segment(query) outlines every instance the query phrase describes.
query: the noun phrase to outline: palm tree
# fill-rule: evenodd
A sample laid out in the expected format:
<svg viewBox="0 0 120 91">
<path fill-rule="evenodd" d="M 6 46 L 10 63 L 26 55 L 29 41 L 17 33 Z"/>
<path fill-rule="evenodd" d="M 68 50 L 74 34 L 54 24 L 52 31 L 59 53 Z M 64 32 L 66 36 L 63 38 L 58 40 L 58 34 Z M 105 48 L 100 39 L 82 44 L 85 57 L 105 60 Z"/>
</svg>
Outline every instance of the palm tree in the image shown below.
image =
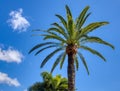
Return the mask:
<svg viewBox="0 0 120 91">
<path fill-rule="evenodd" d="M 52 73 L 53 71 L 58 64 L 60 63 L 60 68 L 62 68 L 64 61 L 67 55 L 68 59 L 68 65 L 67 69 L 68 79 L 68 91 L 74 91 L 75 89 L 75 64 L 76 66 L 77 71 L 79 67 L 78 57 L 80 58 L 84 65 L 86 69 L 88 74 L 89 74 L 89 72 L 86 61 L 80 50 L 81 49 L 83 49 L 90 52 L 95 55 L 96 55 L 105 61 L 107 60 L 97 51 L 87 46 L 86 43 L 93 43 L 93 42 L 106 45 L 109 46 L 114 49 L 114 47 L 109 43 L 105 41 L 98 37 L 94 36 L 90 36 L 89 33 L 92 32 L 98 28 L 104 25 L 109 24 L 109 23 L 105 21 L 95 22 L 91 23 L 86 26 L 84 26 L 84 24 L 87 19 L 91 14 L 92 13 L 87 13 L 90 7 L 88 6 L 85 7 L 77 18 L 76 20 L 73 20 L 72 14 L 68 6 L 66 5 L 66 19 L 60 15 L 56 14 L 56 17 L 58 17 L 60 21 L 60 24 L 55 22 L 55 23 L 52 24 L 52 27 L 45 31 L 42 31 L 45 33 L 40 35 L 44 37 L 44 40 L 50 40 L 43 43 L 38 44 L 32 48 L 29 52 L 30 53 L 37 49 L 39 50 L 34 54 L 36 55 L 45 50 L 45 49 L 52 48 L 56 48 L 53 52 L 48 55 L 42 62 L 41 64 L 41 68 L 47 63 L 49 59 L 57 53 L 60 52 L 59 56 L 56 59 L 51 70 Z M 57 41 L 54 41 L 55 40 Z M 40 48 L 42 49 L 39 49 Z"/>
<path fill-rule="evenodd" d="M 68 80 L 67 79 L 62 77 L 61 75 L 56 75 L 54 78 L 50 73 L 46 72 L 43 72 L 41 75 L 43 79 L 43 82 L 38 82 L 33 85 L 29 88 L 29 91 L 68 91 Z"/>
</svg>

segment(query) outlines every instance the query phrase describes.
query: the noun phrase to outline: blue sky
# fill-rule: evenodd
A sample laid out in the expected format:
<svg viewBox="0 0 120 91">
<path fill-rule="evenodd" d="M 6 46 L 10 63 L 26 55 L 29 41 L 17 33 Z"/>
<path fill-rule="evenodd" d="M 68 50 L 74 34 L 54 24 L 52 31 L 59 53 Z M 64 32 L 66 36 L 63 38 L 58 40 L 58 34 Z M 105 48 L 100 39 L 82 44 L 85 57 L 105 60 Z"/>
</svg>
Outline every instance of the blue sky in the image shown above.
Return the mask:
<svg viewBox="0 0 120 91">
<path fill-rule="evenodd" d="M 101 45 L 91 44 L 92 48 L 96 49 L 104 55 L 108 62 L 104 62 L 99 58 L 85 51 L 82 51 L 86 58 L 90 72 L 90 75 L 88 76 L 84 67 L 80 61 L 80 66 L 79 71 L 76 72 L 76 85 L 77 91 L 120 91 L 120 71 L 119 73 L 120 65 L 119 57 L 120 55 L 120 45 L 119 47 L 120 41 L 119 35 L 120 33 L 119 29 L 120 15 L 120 0 L 84 0 L 28 0 L 11 0 L 13 1 L 7 0 L 0 0 L 0 56 L 0 91 L 27 91 L 27 88 L 34 83 L 38 81 L 41 81 L 40 73 L 44 71 L 50 71 L 50 69 L 54 60 L 54 58 L 53 58 L 46 64 L 44 68 L 40 69 L 40 64 L 42 60 L 46 55 L 48 51 L 43 52 L 37 56 L 33 54 L 28 55 L 28 51 L 36 44 L 39 43 L 44 42 L 40 36 L 30 37 L 34 33 L 30 30 L 41 28 L 39 29 L 46 29 L 50 27 L 50 24 L 58 20 L 55 16 L 55 14 L 60 14 L 65 17 L 65 5 L 67 4 L 70 8 L 73 14 L 74 18 L 75 19 L 83 8 L 89 4 L 90 8 L 89 12 L 93 12 L 89 18 L 86 23 L 86 24 L 97 21 L 108 21 L 111 23 L 108 25 L 103 27 L 90 34 L 92 35 L 96 35 L 107 41 L 115 46 L 115 51 L 110 48 L 103 45 Z M 60 71 L 58 66 L 53 73 L 53 75 L 60 74 L 65 77 L 67 77 L 66 71 L 67 63 L 66 61 L 62 70 L 61 69 Z"/>
</svg>

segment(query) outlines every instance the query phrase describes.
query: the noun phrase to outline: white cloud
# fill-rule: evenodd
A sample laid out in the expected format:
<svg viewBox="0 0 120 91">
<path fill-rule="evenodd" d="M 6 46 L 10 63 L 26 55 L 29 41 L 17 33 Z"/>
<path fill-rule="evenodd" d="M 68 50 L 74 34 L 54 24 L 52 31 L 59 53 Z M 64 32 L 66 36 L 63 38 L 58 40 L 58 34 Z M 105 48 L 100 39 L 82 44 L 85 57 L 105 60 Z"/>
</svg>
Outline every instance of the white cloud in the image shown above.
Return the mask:
<svg viewBox="0 0 120 91">
<path fill-rule="evenodd" d="M 19 51 L 9 47 L 7 50 L 2 50 L 4 49 L 0 48 L 0 61 L 4 61 L 10 63 L 8 62 L 13 62 L 20 63 L 22 61 L 23 57 L 23 56 Z"/>
<path fill-rule="evenodd" d="M 9 15 L 12 16 L 10 17 L 12 18 L 7 21 L 14 30 L 14 31 L 18 30 L 16 31 L 23 32 L 27 30 L 27 29 L 30 25 L 30 24 L 26 18 L 22 16 L 23 10 L 24 9 L 20 9 L 17 11 L 11 11 Z"/>
<path fill-rule="evenodd" d="M 16 78 L 12 79 L 13 78 L 7 77 L 9 76 L 5 73 L 0 72 L 0 83 L 3 84 L 8 84 L 9 86 L 13 86 L 17 87 L 21 85 L 20 84 Z"/>
</svg>

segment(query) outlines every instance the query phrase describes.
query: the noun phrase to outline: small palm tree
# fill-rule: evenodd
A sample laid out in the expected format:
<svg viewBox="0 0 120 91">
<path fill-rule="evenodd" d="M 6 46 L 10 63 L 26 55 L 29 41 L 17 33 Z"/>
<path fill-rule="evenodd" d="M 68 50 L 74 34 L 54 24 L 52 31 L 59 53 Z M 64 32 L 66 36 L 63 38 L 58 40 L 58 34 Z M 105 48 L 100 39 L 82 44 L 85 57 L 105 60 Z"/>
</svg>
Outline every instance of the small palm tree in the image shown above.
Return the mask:
<svg viewBox="0 0 120 91">
<path fill-rule="evenodd" d="M 29 88 L 29 91 L 68 91 L 68 80 L 67 79 L 62 77 L 61 75 L 56 75 L 54 78 L 50 73 L 46 72 L 43 72 L 41 75 L 43 79 L 43 82 L 38 82 L 33 85 Z"/>
<path fill-rule="evenodd" d="M 66 13 L 67 19 L 64 19 L 62 16 L 57 14 L 56 17 L 58 17 L 60 20 L 61 24 L 57 23 L 56 22 L 52 24 L 52 27 L 45 31 L 44 30 L 44 34 L 40 35 L 44 37 L 44 40 L 48 40 L 48 39 L 50 40 L 43 43 L 38 44 L 32 48 L 29 52 L 30 53 L 39 48 L 42 48 L 38 50 L 35 55 L 39 54 L 41 52 L 46 49 L 51 48 L 56 48 L 53 52 L 48 55 L 42 62 L 41 64 L 41 68 L 45 65 L 48 60 L 58 52 L 61 51 L 61 52 L 55 61 L 52 68 L 51 72 L 53 72 L 53 71 L 58 64 L 60 63 L 60 68 L 62 68 L 64 61 L 67 55 L 68 59 L 68 65 L 67 69 L 68 79 L 68 91 L 74 91 L 75 89 L 75 64 L 76 66 L 77 71 L 79 66 L 78 58 L 79 56 L 86 69 L 88 74 L 89 74 L 89 70 L 88 69 L 87 64 L 84 57 L 81 52 L 80 49 L 83 49 L 90 52 L 95 55 L 96 55 L 105 61 L 107 60 L 97 51 L 87 46 L 86 47 L 86 43 L 94 43 L 92 42 L 103 44 L 109 46 L 114 49 L 114 47 L 109 43 L 105 41 L 98 37 L 94 36 L 87 35 L 89 34 L 89 33 L 94 31 L 96 29 L 104 25 L 109 24 L 108 22 L 104 21 L 100 22 L 96 22 L 88 24 L 87 26 L 83 26 L 86 20 L 90 15 L 92 13 L 87 13 L 90 7 L 88 6 L 85 7 L 75 21 L 73 19 L 72 14 L 68 6 L 66 4 Z M 54 41 L 55 40 L 57 41 Z"/>
</svg>

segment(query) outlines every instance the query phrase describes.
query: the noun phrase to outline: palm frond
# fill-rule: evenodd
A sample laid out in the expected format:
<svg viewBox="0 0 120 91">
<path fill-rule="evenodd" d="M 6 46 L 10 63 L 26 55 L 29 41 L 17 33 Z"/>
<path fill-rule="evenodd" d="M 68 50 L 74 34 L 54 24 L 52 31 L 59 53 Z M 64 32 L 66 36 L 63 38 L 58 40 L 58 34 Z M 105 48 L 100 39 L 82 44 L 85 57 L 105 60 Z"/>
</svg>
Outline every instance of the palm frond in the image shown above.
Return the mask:
<svg viewBox="0 0 120 91">
<path fill-rule="evenodd" d="M 75 58 L 75 63 L 77 71 L 79 67 L 79 64 L 77 56 Z"/>
<path fill-rule="evenodd" d="M 68 29 L 69 37 L 72 37 L 74 32 L 74 23 L 72 18 L 69 18 L 68 23 Z"/>
<path fill-rule="evenodd" d="M 52 48 L 52 47 L 57 47 L 58 45 L 51 45 L 41 49 L 35 53 L 35 56 L 38 55 L 41 52 L 49 48 Z M 60 46 L 60 45 L 59 46 Z"/>
<path fill-rule="evenodd" d="M 72 14 L 68 6 L 66 4 L 65 9 L 66 7 L 67 17 L 69 16 L 72 17 Z"/>
<path fill-rule="evenodd" d="M 83 41 L 88 42 L 93 42 L 103 44 L 108 46 L 114 49 L 114 46 L 111 44 L 105 41 L 98 37 L 92 37 L 86 36 L 85 40 L 84 38 Z"/>
<path fill-rule="evenodd" d="M 29 54 L 35 50 L 43 46 L 51 44 L 57 44 L 54 42 L 44 42 L 46 43 L 41 43 L 34 46 L 29 52 Z"/>
<path fill-rule="evenodd" d="M 60 15 L 56 14 L 56 15 L 60 20 L 65 28 L 67 29 L 67 21 Z"/>
<path fill-rule="evenodd" d="M 89 6 L 86 6 L 80 14 L 78 18 L 77 19 L 76 24 L 76 28 L 79 30 L 83 24 L 85 20 L 89 15 L 89 13 L 85 19 L 85 16 L 89 8 Z"/>
<path fill-rule="evenodd" d="M 78 27 L 79 33 L 81 30 L 81 28 L 87 19 L 91 14 L 92 13 L 88 13 L 80 23 Z"/>
<path fill-rule="evenodd" d="M 53 28 L 50 28 L 46 31 L 49 32 L 54 32 L 60 34 L 66 38 L 67 40 L 67 36 L 63 33 L 65 32 L 61 31 L 62 30 L 55 27 L 51 27 Z"/>
<path fill-rule="evenodd" d="M 86 46 L 80 46 L 80 48 L 84 49 L 92 53 L 93 54 L 97 55 L 98 56 L 104 60 L 105 61 L 107 60 L 98 52 L 97 51 L 90 48 Z"/>
<path fill-rule="evenodd" d="M 66 40 L 60 36 L 57 35 L 57 34 L 50 32 L 48 33 L 50 34 L 45 34 L 41 35 L 44 36 L 44 40 L 49 39 L 55 39 L 64 43 L 66 43 Z"/>
<path fill-rule="evenodd" d="M 66 5 L 67 18 L 67 30 L 69 31 L 67 31 L 69 35 L 70 39 L 72 36 L 74 31 L 73 27 L 74 29 L 74 22 L 72 18 L 72 14 L 68 6 Z"/>
<path fill-rule="evenodd" d="M 63 64 L 65 60 L 66 55 L 67 55 L 65 51 L 64 54 L 61 60 L 60 67 L 61 70 L 63 65 Z"/>
<path fill-rule="evenodd" d="M 68 80 L 66 78 L 62 78 L 60 84 L 61 85 L 65 85 L 66 84 L 67 86 Z"/>
<path fill-rule="evenodd" d="M 64 53 L 64 52 L 60 54 L 54 63 L 52 69 L 51 68 L 51 73 L 52 73 L 61 60 L 62 56 L 63 58 Z"/>
<path fill-rule="evenodd" d="M 56 32 L 61 33 L 61 32 L 58 28 L 54 27 L 52 27 L 48 29 L 47 32 L 55 31 Z"/>
<path fill-rule="evenodd" d="M 86 27 L 82 29 L 81 34 L 82 35 L 84 35 L 100 27 L 104 25 L 109 24 L 108 22 L 94 22 L 96 23 L 92 23 L 86 26 Z"/>
<path fill-rule="evenodd" d="M 81 60 L 85 67 L 88 74 L 89 76 L 89 72 L 87 64 L 84 57 L 83 56 L 80 52 L 78 54 Z"/>
<path fill-rule="evenodd" d="M 55 29 L 54 27 L 53 31 L 54 30 L 59 33 L 62 34 L 67 40 L 68 36 L 67 33 L 66 33 L 64 28 L 57 23 L 53 23 L 52 25 L 53 25 L 57 28 Z M 52 29 L 48 29 L 48 31 L 52 30 Z"/>
<path fill-rule="evenodd" d="M 51 76 L 53 75 L 47 72 L 42 72 L 41 75 L 45 83 L 47 79 L 47 83 L 49 80 L 49 82 L 54 78 Z M 49 83 L 49 84 L 50 84 L 51 83 Z"/>
<path fill-rule="evenodd" d="M 60 48 L 59 48 L 55 50 L 46 57 L 42 62 L 40 67 L 42 68 L 51 57 L 55 54 L 63 49 L 62 47 Z"/>
</svg>

